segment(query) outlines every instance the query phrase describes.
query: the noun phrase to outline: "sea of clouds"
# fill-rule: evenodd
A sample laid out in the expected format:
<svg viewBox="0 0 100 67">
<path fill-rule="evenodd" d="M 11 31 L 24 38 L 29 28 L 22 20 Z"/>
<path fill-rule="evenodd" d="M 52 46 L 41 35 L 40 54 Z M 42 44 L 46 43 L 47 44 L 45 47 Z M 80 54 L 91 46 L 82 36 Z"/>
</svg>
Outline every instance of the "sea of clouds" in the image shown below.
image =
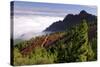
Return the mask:
<svg viewBox="0 0 100 67">
<path fill-rule="evenodd" d="M 63 17 L 49 16 L 34 15 L 33 15 L 14 15 L 14 23 L 13 21 L 14 25 L 14 39 L 30 39 L 32 37 L 37 36 L 45 33 L 41 32 L 48 27 L 50 26 L 48 25 L 50 25 L 54 22 L 61 20 L 63 20 Z"/>
</svg>

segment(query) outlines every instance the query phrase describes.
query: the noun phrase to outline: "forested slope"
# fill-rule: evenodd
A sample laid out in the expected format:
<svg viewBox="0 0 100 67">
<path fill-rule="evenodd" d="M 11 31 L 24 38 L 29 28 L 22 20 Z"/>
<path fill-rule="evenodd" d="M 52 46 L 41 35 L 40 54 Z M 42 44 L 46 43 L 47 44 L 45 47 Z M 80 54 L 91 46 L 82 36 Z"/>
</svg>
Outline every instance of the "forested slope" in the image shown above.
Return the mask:
<svg viewBox="0 0 100 67">
<path fill-rule="evenodd" d="M 14 65 L 18 65 L 33 64 L 44 64 L 57 63 L 74 62 L 90 61 L 94 61 L 97 60 L 97 24 L 95 23 L 88 24 L 88 23 L 85 19 L 83 20 L 78 24 L 73 26 L 68 30 L 66 30 L 62 32 L 58 32 L 52 33 L 48 35 L 39 36 L 35 38 L 29 39 L 31 40 L 24 41 L 19 43 L 14 46 Z"/>
</svg>

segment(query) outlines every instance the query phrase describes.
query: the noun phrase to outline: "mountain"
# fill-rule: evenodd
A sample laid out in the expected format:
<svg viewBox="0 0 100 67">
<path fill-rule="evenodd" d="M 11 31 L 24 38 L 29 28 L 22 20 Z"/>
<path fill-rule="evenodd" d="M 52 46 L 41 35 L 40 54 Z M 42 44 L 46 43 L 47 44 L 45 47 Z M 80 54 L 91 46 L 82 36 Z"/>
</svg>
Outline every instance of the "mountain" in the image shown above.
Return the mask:
<svg viewBox="0 0 100 67">
<path fill-rule="evenodd" d="M 78 24 L 84 19 L 89 23 L 92 23 L 97 22 L 97 16 L 87 13 L 85 10 L 82 10 L 82 12 L 81 10 L 79 14 L 74 14 L 76 15 L 70 14 L 66 15 L 64 19 L 62 20 L 57 21 L 52 24 L 43 31 L 46 31 L 55 32 L 59 31 L 63 31 L 70 28 L 72 26 Z"/>
</svg>

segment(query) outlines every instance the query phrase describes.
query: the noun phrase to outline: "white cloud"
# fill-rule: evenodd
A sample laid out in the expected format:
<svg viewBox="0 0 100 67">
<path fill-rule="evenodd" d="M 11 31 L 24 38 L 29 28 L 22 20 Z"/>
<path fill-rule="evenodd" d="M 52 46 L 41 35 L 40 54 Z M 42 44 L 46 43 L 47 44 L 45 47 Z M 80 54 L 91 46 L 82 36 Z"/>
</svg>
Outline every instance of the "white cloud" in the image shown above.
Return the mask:
<svg viewBox="0 0 100 67">
<path fill-rule="evenodd" d="M 58 21 L 63 19 L 63 17 L 56 17 L 44 16 L 30 15 L 25 15 L 27 16 L 23 15 L 15 15 L 14 18 L 14 38 L 18 38 L 19 37 L 23 34 L 30 32 L 36 33 L 39 32 L 43 31 L 44 29 L 53 23 L 53 22 Z"/>
</svg>

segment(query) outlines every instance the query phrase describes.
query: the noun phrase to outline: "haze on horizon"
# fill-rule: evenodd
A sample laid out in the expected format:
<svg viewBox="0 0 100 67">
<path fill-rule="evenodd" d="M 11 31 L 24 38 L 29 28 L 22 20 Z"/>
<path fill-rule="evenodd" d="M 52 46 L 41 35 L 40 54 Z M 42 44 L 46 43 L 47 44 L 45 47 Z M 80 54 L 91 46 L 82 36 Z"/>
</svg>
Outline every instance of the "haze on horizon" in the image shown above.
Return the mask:
<svg viewBox="0 0 100 67">
<path fill-rule="evenodd" d="M 97 15 L 97 7 L 93 6 L 78 5 L 66 4 L 47 3 L 31 2 L 15 1 L 14 2 L 14 37 L 17 38 L 24 34 L 26 34 L 30 32 L 33 33 L 42 32 L 43 30 L 54 22 L 61 20 L 63 20 L 64 17 L 68 14 L 76 14 L 80 13 L 81 10 L 84 10 L 89 13 L 95 15 Z"/>
</svg>

